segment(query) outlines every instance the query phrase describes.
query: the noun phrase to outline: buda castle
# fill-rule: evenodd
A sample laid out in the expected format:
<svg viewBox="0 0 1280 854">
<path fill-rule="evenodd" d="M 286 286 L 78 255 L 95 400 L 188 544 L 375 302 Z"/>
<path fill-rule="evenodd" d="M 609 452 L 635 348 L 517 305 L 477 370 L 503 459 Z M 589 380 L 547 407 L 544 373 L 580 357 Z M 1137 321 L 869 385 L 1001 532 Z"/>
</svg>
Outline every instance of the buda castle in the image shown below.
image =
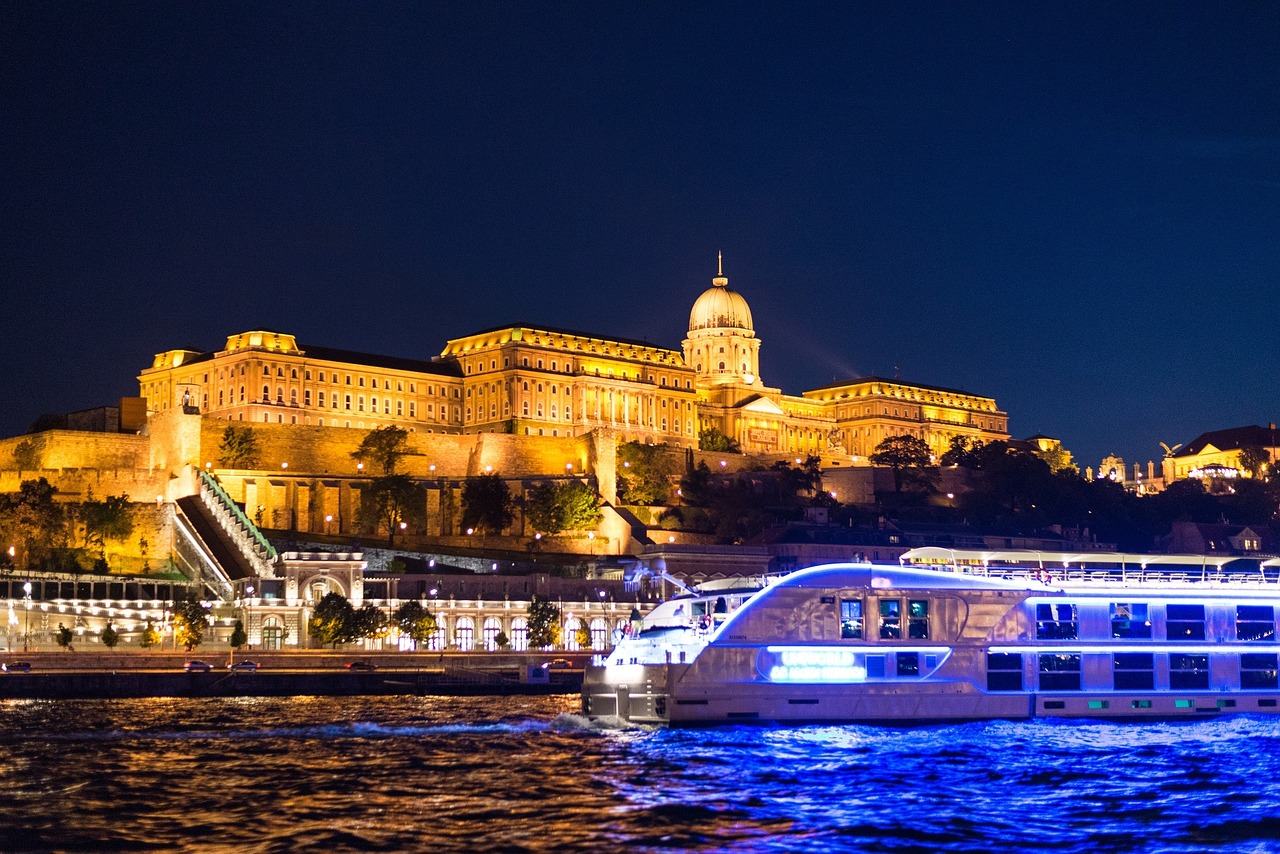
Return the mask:
<svg viewBox="0 0 1280 854">
<path fill-rule="evenodd" d="M 981 442 L 1008 439 L 1007 416 L 992 398 L 952 389 L 876 377 L 849 379 L 791 396 L 765 384 L 759 372 L 760 343 L 746 299 L 729 286 L 721 266 L 709 287 L 695 300 L 680 351 L 647 342 L 520 323 L 491 328 L 448 341 L 440 355 L 427 360 L 380 356 L 300 343 L 289 333 L 260 330 L 231 335 L 220 351 L 177 349 L 160 353 L 138 379 L 149 414 L 174 409 L 232 421 L 369 429 L 393 425 L 418 433 L 461 434 L 493 433 L 574 438 L 605 427 L 624 440 L 697 449 L 700 433 L 715 428 L 752 455 L 821 456 L 825 467 L 863 463 L 879 442 L 893 435 L 915 435 L 939 457 L 957 435 Z"/>
</svg>

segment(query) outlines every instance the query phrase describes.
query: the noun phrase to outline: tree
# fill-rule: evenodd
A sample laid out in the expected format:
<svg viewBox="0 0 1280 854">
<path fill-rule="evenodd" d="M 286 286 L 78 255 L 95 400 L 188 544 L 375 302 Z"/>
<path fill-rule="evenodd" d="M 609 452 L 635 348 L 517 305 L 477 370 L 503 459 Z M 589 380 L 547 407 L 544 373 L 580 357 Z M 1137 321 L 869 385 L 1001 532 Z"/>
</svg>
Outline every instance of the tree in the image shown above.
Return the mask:
<svg viewBox="0 0 1280 854">
<path fill-rule="evenodd" d="M 511 643 L 509 638 L 504 631 L 499 630 L 499 632 L 494 637 L 494 643 L 498 649 L 505 650 L 509 648 Z"/>
<path fill-rule="evenodd" d="M 221 465 L 225 468 L 234 469 L 252 469 L 257 466 L 260 456 L 260 451 L 256 436 L 250 427 L 231 424 L 224 430 L 219 448 Z"/>
<path fill-rule="evenodd" d="M 207 626 L 208 610 L 198 601 L 190 600 L 175 603 L 173 617 L 176 642 L 182 644 L 189 653 L 202 643 L 204 632 Z"/>
<path fill-rule="evenodd" d="M 234 627 L 229 639 L 229 645 L 234 649 L 238 650 L 246 644 L 248 639 L 244 624 L 242 620 L 238 619 L 235 622 Z"/>
<path fill-rule="evenodd" d="M 409 600 L 402 603 L 393 614 L 392 622 L 400 631 L 402 635 L 409 637 L 415 646 L 427 643 L 437 630 L 436 620 L 429 610 L 416 600 Z"/>
<path fill-rule="evenodd" d="M 935 469 L 931 469 L 931 455 L 927 444 L 920 438 L 908 435 L 890 436 L 880 442 L 869 457 L 869 461 L 874 465 L 889 467 L 893 472 L 895 492 L 901 492 L 905 486 L 908 491 L 929 492 L 936 484 L 938 475 Z"/>
<path fill-rule="evenodd" d="M 490 534 L 498 534 L 512 523 L 513 515 L 513 503 L 508 486 L 499 474 L 493 473 L 469 478 L 464 487 L 462 497 L 462 528 L 467 529 L 475 529 Z"/>
<path fill-rule="evenodd" d="M 530 648 L 537 649 L 559 645 L 561 637 L 561 610 L 548 600 L 534 594 L 527 608 L 528 643 Z"/>
<path fill-rule="evenodd" d="M 966 436 L 953 436 L 950 440 L 948 450 L 941 456 L 939 463 L 943 466 L 956 466 L 964 468 L 977 468 L 977 454 L 984 444 L 981 440 L 972 441 Z"/>
<path fill-rule="evenodd" d="M 0 494 L 0 536 L 19 545 L 25 557 L 27 566 L 42 567 L 55 549 L 66 544 L 66 519 L 62 506 L 53 501 L 57 490 L 43 478 L 21 482 L 18 493 Z"/>
<path fill-rule="evenodd" d="M 308 622 L 308 630 L 312 638 L 321 644 L 332 644 L 335 649 L 339 643 L 347 643 L 354 639 L 354 629 L 355 611 L 348 599 L 340 593 L 331 592 L 323 596 L 316 605 Z"/>
<path fill-rule="evenodd" d="M 132 535 L 134 529 L 133 508 L 126 493 L 118 496 L 109 496 L 101 501 L 87 500 L 81 505 L 80 514 L 85 528 L 84 541 L 86 546 L 97 546 L 105 559 L 105 544 L 107 540 L 123 540 Z"/>
<path fill-rule="evenodd" d="M 594 529 L 602 517 L 596 492 L 585 484 L 576 481 L 567 483 L 544 482 L 533 489 L 525 500 L 524 505 L 527 519 L 536 531 L 554 534 L 567 530 L 581 530 Z"/>
<path fill-rule="evenodd" d="M 379 467 L 384 477 L 395 474 L 400 459 L 408 453 L 408 430 L 397 426 L 387 426 L 373 430 L 365 436 L 360 445 L 351 455 L 353 459 L 362 462 L 370 462 Z"/>
<path fill-rule="evenodd" d="M 111 623 L 108 623 L 101 633 L 101 641 L 104 646 L 109 649 L 113 649 L 118 645 L 120 638 L 118 632 Z"/>
<path fill-rule="evenodd" d="M 73 631 L 59 622 L 56 639 L 57 644 L 65 650 L 70 652 L 74 652 L 74 648 L 72 644 L 74 638 Z"/>
<path fill-rule="evenodd" d="M 1256 478 L 1260 476 L 1263 470 L 1271 461 L 1270 453 L 1264 448 L 1259 446 L 1249 446 L 1241 449 L 1239 453 L 1238 458 L 1240 468 L 1251 476 Z"/>
<path fill-rule="evenodd" d="M 633 441 L 619 444 L 617 448 L 617 488 L 620 502 L 638 505 L 659 505 L 668 503 L 672 482 L 679 468 L 667 445 L 651 445 Z"/>
<path fill-rule="evenodd" d="M 591 649 L 591 634 L 587 618 L 585 615 L 578 619 L 577 626 L 575 633 L 575 641 L 580 649 Z"/>
<path fill-rule="evenodd" d="M 416 527 L 425 519 L 426 489 L 407 475 L 392 474 L 372 479 L 367 489 L 362 490 L 358 519 L 361 525 L 375 532 L 380 528 L 385 528 L 388 534 L 388 548 L 393 547 L 396 534 L 402 523 Z"/>
<path fill-rule="evenodd" d="M 741 453 L 740 443 L 726 435 L 716 427 L 710 427 L 699 431 L 699 449 L 704 451 L 734 453 Z"/>
<path fill-rule="evenodd" d="M 352 634 L 354 640 L 369 640 L 382 636 L 388 624 L 386 613 L 371 603 L 366 603 L 352 613 Z"/>
<path fill-rule="evenodd" d="M 160 643 L 160 637 L 152 622 L 148 620 L 143 630 L 139 639 L 139 646 L 144 649 L 149 649 L 156 646 Z"/>
<path fill-rule="evenodd" d="M 14 463 L 20 477 L 23 469 L 34 470 L 40 468 L 40 454 L 36 443 L 30 439 L 23 439 L 14 447 L 13 454 Z"/>
</svg>

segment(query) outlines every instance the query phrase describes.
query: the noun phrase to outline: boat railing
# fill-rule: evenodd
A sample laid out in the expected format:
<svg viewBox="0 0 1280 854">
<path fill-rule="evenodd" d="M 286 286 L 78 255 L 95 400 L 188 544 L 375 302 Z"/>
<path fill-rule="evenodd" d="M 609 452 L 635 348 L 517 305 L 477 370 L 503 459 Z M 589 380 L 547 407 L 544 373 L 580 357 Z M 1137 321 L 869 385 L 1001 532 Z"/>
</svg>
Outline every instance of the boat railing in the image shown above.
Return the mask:
<svg viewBox="0 0 1280 854">
<path fill-rule="evenodd" d="M 1269 571 L 1266 567 L 1247 571 L 1229 570 L 1207 565 L 1199 571 L 1192 571 L 1157 568 L 1152 566 L 1097 569 L 1070 568 L 958 565 L 947 569 L 981 577 L 1017 580 L 1037 581 L 1050 586 L 1063 584 L 1089 586 L 1244 586 L 1253 587 L 1280 583 L 1280 569 Z"/>
</svg>

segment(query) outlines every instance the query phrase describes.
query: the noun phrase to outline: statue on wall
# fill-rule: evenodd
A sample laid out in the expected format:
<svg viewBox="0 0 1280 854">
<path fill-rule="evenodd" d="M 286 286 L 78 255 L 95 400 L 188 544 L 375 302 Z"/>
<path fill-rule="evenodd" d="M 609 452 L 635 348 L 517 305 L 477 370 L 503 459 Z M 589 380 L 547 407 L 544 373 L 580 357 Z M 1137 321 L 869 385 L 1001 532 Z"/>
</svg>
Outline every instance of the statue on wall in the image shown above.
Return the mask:
<svg viewBox="0 0 1280 854">
<path fill-rule="evenodd" d="M 847 452 L 843 442 L 843 436 L 842 431 L 834 427 L 828 431 L 827 438 L 827 451 L 830 453 L 843 454 Z"/>
</svg>

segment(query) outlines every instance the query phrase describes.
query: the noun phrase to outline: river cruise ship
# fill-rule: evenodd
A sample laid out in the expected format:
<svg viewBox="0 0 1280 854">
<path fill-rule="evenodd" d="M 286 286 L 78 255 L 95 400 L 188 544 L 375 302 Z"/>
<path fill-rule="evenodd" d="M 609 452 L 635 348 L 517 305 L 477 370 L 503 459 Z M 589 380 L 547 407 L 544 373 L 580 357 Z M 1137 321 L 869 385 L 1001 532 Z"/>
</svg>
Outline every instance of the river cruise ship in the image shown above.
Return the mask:
<svg viewBox="0 0 1280 854">
<path fill-rule="evenodd" d="M 737 590 L 730 596 L 695 591 L 664 602 L 646 617 L 640 629 L 587 669 L 583 684 L 584 712 L 590 717 L 679 725 L 755 722 L 865 722 L 895 724 L 1040 717 L 1171 718 L 1280 711 L 1276 610 L 1280 603 L 1280 560 L 1108 554 L 1062 554 L 915 549 L 898 565 L 832 564 L 795 571 L 754 592 Z"/>
</svg>

